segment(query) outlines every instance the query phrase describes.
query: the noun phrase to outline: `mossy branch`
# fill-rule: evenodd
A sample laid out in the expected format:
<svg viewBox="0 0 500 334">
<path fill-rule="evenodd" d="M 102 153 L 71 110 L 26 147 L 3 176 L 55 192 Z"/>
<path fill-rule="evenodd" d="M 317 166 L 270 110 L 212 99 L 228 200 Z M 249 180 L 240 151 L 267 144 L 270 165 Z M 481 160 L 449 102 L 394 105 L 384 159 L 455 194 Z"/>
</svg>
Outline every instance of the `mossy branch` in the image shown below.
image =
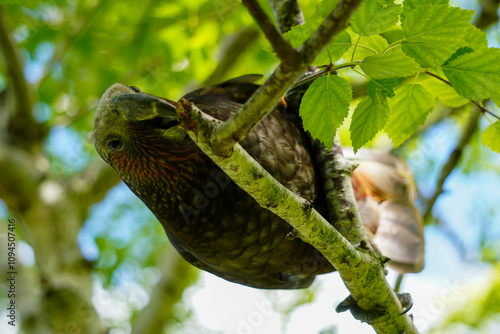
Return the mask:
<svg viewBox="0 0 500 334">
<path fill-rule="evenodd" d="M 310 244 L 323 254 L 338 271 L 359 308 L 379 315 L 371 324 L 378 333 L 418 333 L 410 317 L 402 314 L 404 309 L 386 280 L 383 264 L 385 259 L 375 253 L 368 243 L 360 228 L 352 235 L 349 230 L 353 221 L 361 226 L 350 182 L 351 165 L 347 164 L 339 150 L 329 154 L 319 153 L 318 159 L 332 159 L 335 166 L 330 169 L 324 169 L 323 177 L 327 178 L 336 175 L 331 184 L 331 188 L 341 187 L 341 191 L 333 195 L 339 198 L 331 200 L 337 219 L 344 222 L 340 227 L 348 238 L 360 242 L 352 244 L 331 224 L 314 209 L 310 203 L 281 185 L 238 144 L 271 111 L 289 88 L 309 66 L 333 37 L 345 29 L 350 17 L 361 2 L 360 0 L 346 0 L 340 2 L 336 8 L 328 15 L 316 31 L 288 57 L 282 57 L 282 62 L 269 78 L 234 116 L 223 123 L 205 114 L 193 104 L 185 100 L 181 100 L 177 108 L 178 117 L 183 127 L 202 150 L 237 184 L 257 201 L 262 206 L 287 221 L 295 230 L 301 239 Z M 274 26 L 270 26 L 270 20 L 261 9 L 256 1 L 246 0 L 245 4 L 274 47 L 284 50 L 275 50 L 279 56 L 288 48 L 287 44 Z"/>
<path fill-rule="evenodd" d="M 310 244 L 323 254 L 327 260 L 331 262 L 338 271 L 357 304 L 361 309 L 382 315 L 372 325 L 378 333 L 418 333 L 411 319 L 405 315 L 400 315 L 403 311 L 401 304 L 385 279 L 383 264 L 384 259 L 375 253 L 366 243 L 362 242 L 357 249 L 347 240 L 324 218 L 313 208 L 311 203 L 298 196 L 279 183 L 238 144 L 225 156 L 220 156 L 212 151 L 210 142 L 211 132 L 222 122 L 204 113 L 194 105 L 185 100 L 181 100 L 178 104 L 177 111 L 179 119 L 189 135 L 206 154 L 237 184 L 250 195 L 263 207 L 268 209 L 288 222 L 295 230 L 301 239 Z M 350 203 L 344 203 L 346 210 L 350 209 Z"/>
</svg>

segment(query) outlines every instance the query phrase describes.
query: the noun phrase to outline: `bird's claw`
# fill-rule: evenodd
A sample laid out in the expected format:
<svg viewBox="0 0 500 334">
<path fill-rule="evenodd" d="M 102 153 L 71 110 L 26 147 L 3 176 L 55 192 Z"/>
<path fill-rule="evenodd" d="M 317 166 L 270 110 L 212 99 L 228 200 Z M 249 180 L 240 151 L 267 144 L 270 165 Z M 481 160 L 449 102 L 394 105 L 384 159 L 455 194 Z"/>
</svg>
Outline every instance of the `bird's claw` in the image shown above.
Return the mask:
<svg viewBox="0 0 500 334">
<path fill-rule="evenodd" d="M 408 293 L 396 293 L 397 296 L 402 306 L 403 310 L 404 311 L 400 314 L 402 315 L 405 314 L 411 309 L 413 305 L 413 301 L 411 295 Z"/>
<path fill-rule="evenodd" d="M 292 231 L 291 231 L 284 237 L 288 240 L 293 240 L 297 238 L 298 237 L 298 233 L 296 229 L 292 229 Z"/>
<path fill-rule="evenodd" d="M 371 323 L 375 322 L 379 318 L 385 314 L 385 312 L 381 310 L 365 310 L 358 306 L 354 298 L 350 295 L 340 303 L 336 308 L 336 312 L 339 313 L 349 310 L 354 318 L 362 322 Z M 406 313 L 410 310 L 413 305 L 413 301 L 409 293 L 396 293 L 396 294 L 402 305 L 403 309 L 402 315 Z"/>
</svg>

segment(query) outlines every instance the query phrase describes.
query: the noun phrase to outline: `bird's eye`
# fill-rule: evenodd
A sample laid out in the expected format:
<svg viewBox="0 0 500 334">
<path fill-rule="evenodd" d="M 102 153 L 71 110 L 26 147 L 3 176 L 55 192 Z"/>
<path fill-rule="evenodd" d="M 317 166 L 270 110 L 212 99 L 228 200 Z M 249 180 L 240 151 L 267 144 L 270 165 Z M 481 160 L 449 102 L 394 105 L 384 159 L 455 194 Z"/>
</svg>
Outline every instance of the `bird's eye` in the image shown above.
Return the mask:
<svg viewBox="0 0 500 334">
<path fill-rule="evenodd" d="M 112 140 L 108 142 L 108 146 L 111 150 L 116 151 L 117 151 L 121 150 L 123 146 L 122 147 L 122 142 L 119 140 Z"/>
<path fill-rule="evenodd" d="M 140 92 L 140 89 L 135 86 L 131 86 L 128 88 L 130 88 L 134 91 L 136 92 Z"/>
</svg>

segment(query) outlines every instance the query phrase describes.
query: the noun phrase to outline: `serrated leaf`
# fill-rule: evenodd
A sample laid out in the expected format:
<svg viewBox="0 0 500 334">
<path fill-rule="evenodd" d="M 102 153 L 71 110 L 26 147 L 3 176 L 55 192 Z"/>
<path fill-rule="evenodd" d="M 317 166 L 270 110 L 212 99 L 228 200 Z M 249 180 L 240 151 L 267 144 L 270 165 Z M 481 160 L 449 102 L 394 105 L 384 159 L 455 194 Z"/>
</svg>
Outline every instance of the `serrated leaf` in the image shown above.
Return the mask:
<svg viewBox="0 0 500 334">
<path fill-rule="evenodd" d="M 480 49 L 476 51 L 459 56 L 442 67 L 445 74 L 457 92 L 464 97 L 474 100 L 481 100 L 492 97 L 493 92 L 500 92 L 500 49 L 489 48 L 487 49 Z"/>
<path fill-rule="evenodd" d="M 425 119 L 432 110 L 435 104 L 435 99 L 425 88 L 418 84 L 408 84 L 399 88 L 393 98 L 389 100 L 391 111 L 385 130 L 391 139 L 395 147 L 399 146 L 417 130 L 420 125 L 424 123 Z"/>
<path fill-rule="evenodd" d="M 403 6 L 400 19 L 401 22 L 404 22 L 405 19 L 407 14 L 419 6 L 429 4 L 446 4 L 446 5 L 450 2 L 447 0 L 407 0 L 403 1 Z"/>
<path fill-rule="evenodd" d="M 452 61 L 461 56 L 465 54 L 473 52 L 474 50 L 469 47 L 462 47 L 458 49 L 457 49 L 455 53 L 447 60 L 446 59 L 445 63 L 442 65 L 445 66 Z"/>
<path fill-rule="evenodd" d="M 292 46 L 295 48 L 302 44 L 319 26 L 321 24 L 321 20 L 310 20 L 306 22 L 302 25 L 295 26 L 287 32 L 283 34 L 284 38 L 289 40 Z"/>
<path fill-rule="evenodd" d="M 429 77 L 419 83 L 425 88 L 436 98 L 442 103 L 447 106 L 453 108 L 457 108 L 463 106 L 471 101 L 461 96 L 449 85 L 433 77 Z M 444 77 L 444 74 L 441 76 Z"/>
<path fill-rule="evenodd" d="M 349 105 L 352 98 L 352 91 L 348 81 L 340 77 L 333 75 L 318 78 L 309 88 L 304 95 L 300 106 L 299 113 L 303 121 L 304 129 L 310 132 L 313 137 L 318 139 L 328 147 L 332 146 L 336 130 L 348 114 L 349 110 Z"/>
<path fill-rule="evenodd" d="M 397 78 L 383 79 L 373 79 L 368 83 L 367 88 L 368 95 L 373 98 L 380 97 L 386 97 L 391 98 L 395 95 L 393 90 L 402 83 L 406 79 L 402 77 Z"/>
<path fill-rule="evenodd" d="M 488 46 L 488 42 L 486 33 L 482 31 L 473 25 L 471 23 L 467 28 L 466 33 L 463 38 L 463 40 L 464 44 L 474 50 L 476 50 L 482 48 L 487 48 Z"/>
<path fill-rule="evenodd" d="M 330 64 L 330 56 L 332 63 L 341 58 L 344 53 L 352 46 L 351 39 L 350 35 L 345 31 L 343 31 L 333 39 L 331 43 L 327 47 L 316 59 L 313 64 L 318 65 Z"/>
<path fill-rule="evenodd" d="M 386 1 L 385 3 L 381 0 L 364 0 L 352 17 L 350 23 L 353 31 L 358 34 L 364 36 L 376 35 L 386 31 L 398 22 L 399 16 L 401 9 L 400 5 L 393 4 L 393 1 Z"/>
<path fill-rule="evenodd" d="M 408 13 L 406 18 L 402 25 L 404 35 L 405 39 L 402 43 L 402 50 L 408 55 L 413 58 L 423 67 L 430 67 L 434 65 L 441 65 L 454 53 L 459 46 L 470 22 L 472 17 L 473 11 L 466 10 L 446 5 L 422 5 Z"/>
<path fill-rule="evenodd" d="M 387 121 L 390 110 L 389 103 L 385 97 L 378 101 L 367 95 L 358 105 L 354 111 L 353 114 L 350 127 L 351 139 L 354 151 L 355 152 L 362 146 L 374 138 L 377 133 L 383 129 Z"/>
<path fill-rule="evenodd" d="M 359 65 L 366 75 L 372 78 L 384 79 L 385 78 L 406 77 L 422 71 L 419 65 L 410 57 L 406 55 L 399 49 L 395 49 L 386 53 L 367 57 Z"/>
<path fill-rule="evenodd" d="M 482 142 L 493 151 L 500 153 L 500 121 L 497 121 L 497 122 L 489 126 L 482 135 Z"/>
<path fill-rule="evenodd" d="M 491 101 L 496 104 L 497 107 L 500 106 L 500 93 L 496 92 L 494 92 L 490 97 Z"/>
</svg>

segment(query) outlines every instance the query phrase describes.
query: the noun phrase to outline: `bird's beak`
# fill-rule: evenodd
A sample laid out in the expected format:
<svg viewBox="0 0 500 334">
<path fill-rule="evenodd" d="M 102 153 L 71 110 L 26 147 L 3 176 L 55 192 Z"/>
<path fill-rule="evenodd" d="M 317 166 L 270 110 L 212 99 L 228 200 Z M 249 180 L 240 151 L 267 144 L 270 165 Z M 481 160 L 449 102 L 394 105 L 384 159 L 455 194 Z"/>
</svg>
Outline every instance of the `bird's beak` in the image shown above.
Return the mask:
<svg viewBox="0 0 500 334">
<path fill-rule="evenodd" d="M 142 121 L 151 119 L 158 117 L 176 118 L 176 103 L 172 101 L 147 94 L 122 94 L 115 97 L 112 102 L 114 108 L 121 112 L 126 119 L 130 121 Z"/>
</svg>

